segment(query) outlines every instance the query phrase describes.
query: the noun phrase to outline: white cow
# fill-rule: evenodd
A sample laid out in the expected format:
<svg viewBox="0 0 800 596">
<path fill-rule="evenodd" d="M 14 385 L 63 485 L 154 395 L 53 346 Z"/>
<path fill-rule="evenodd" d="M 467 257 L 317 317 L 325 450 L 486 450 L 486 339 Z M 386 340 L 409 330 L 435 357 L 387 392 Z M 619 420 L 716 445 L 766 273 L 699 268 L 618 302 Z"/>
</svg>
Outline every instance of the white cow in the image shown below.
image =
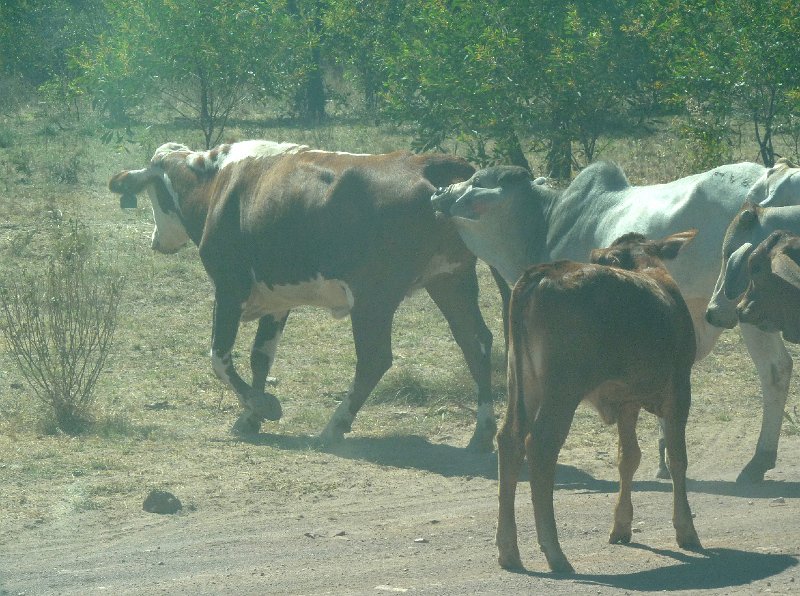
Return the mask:
<svg viewBox="0 0 800 596">
<path fill-rule="evenodd" d="M 562 192 L 539 182 L 531 182 L 527 170 L 503 165 L 478 171 L 470 179 L 437 192 L 433 198 L 436 209 L 449 213 L 467 246 L 479 257 L 498 270 L 509 283 L 513 285 L 529 265 L 562 259 L 587 261 L 591 249 L 610 245 L 618 237 L 628 232 L 639 232 L 650 238 L 659 238 L 691 228 L 699 229 L 696 240 L 668 266 L 688 305 L 695 326 L 698 361 L 710 352 L 722 330 L 706 322 L 705 313 L 719 271 L 720 249 L 726 229 L 747 197 L 775 198 L 782 178 L 759 164 L 745 163 L 727 165 L 665 184 L 632 187 L 619 166 L 600 162 L 588 167 Z M 761 432 L 754 456 L 738 476 L 738 482 L 758 482 L 775 464 L 780 427 L 793 363 L 778 333 L 764 333 L 751 325 L 741 325 L 742 335 L 758 371 L 763 393 L 763 415 Z M 659 477 L 668 477 L 661 440 Z M 780 166 L 784 178 L 796 179 L 794 172 Z"/>
</svg>

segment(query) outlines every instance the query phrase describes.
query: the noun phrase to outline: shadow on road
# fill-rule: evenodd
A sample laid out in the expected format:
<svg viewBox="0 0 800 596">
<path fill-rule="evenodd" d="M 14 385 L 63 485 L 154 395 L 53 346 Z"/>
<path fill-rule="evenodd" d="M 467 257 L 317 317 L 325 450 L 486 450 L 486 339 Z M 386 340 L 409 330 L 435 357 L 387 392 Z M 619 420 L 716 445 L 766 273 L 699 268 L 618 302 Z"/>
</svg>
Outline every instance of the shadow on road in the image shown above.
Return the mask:
<svg viewBox="0 0 800 596">
<path fill-rule="evenodd" d="M 320 448 L 313 437 L 280 435 L 264 433 L 247 439 L 249 443 L 287 450 L 303 450 L 314 449 L 352 460 L 367 461 L 378 465 L 423 470 L 449 477 L 478 477 L 497 480 L 497 453 L 477 453 L 446 444 L 432 443 L 423 437 L 414 435 L 401 435 L 381 437 L 350 437 L 336 445 Z M 721 480 L 688 480 L 688 492 L 751 498 L 800 498 L 800 482 L 774 481 L 767 480 L 758 484 L 751 485 Z M 580 491 L 595 493 L 614 493 L 618 491 L 618 482 L 598 479 L 574 466 L 559 464 L 557 468 L 556 489 Z M 671 482 L 644 479 L 634 482 L 634 491 L 647 492 L 672 492 Z M 527 482 L 527 466 L 523 465 L 519 480 Z M 647 471 L 639 470 L 639 477 L 645 475 Z"/>
<path fill-rule="evenodd" d="M 581 574 L 561 576 L 566 579 L 583 584 L 611 587 L 622 590 L 641 591 L 670 591 L 732 588 L 745 585 L 774 576 L 798 564 L 797 558 L 789 555 L 761 553 L 722 548 L 708 549 L 700 553 L 693 553 L 651 548 L 637 543 L 628 546 L 675 559 L 675 564 L 628 574 Z M 552 578 L 559 576 L 550 573 L 527 571 L 518 571 L 531 577 Z"/>
</svg>

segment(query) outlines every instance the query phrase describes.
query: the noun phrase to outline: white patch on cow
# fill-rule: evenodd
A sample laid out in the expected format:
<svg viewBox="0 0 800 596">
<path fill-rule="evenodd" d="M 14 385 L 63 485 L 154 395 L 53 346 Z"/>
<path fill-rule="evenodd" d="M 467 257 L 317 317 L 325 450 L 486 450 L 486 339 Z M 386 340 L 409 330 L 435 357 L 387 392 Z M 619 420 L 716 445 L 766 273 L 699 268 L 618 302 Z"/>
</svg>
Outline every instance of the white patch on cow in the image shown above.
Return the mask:
<svg viewBox="0 0 800 596">
<path fill-rule="evenodd" d="M 319 438 L 322 443 L 334 443 L 340 441 L 343 437 L 343 433 L 342 429 L 349 429 L 354 419 L 354 415 L 350 411 L 349 392 L 348 396 L 344 398 L 335 411 L 325 428 L 321 433 Z"/>
<path fill-rule="evenodd" d="M 233 389 L 233 386 L 227 372 L 230 365 L 230 353 L 219 355 L 212 348 L 210 355 L 212 365 L 212 369 L 218 378 L 229 387 Z"/>
<path fill-rule="evenodd" d="M 171 153 L 178 151 L 192 152 L 187 146 L 178 143 L 168 142 L 157 148 L 151 161 L 151 163 L 157 163 Z"/>
<path fill-rule="evenodd" d="M 256 319 L 267 314 L 283 312 L 300 305 L 307 305 L 328 308 L 335 318 L 342 318 L 348 315 L 353 307 L 354 301 L 353 295 L 349 287 L 345 282 L 335 279 L 325 279 L 320 273 L 314 279 L 296 284 L 276 285 L 271 288 L 263 282 L 256 282 L 247 301 L 243 306 L 242 321 L 248 321 Z"/>
<path fill-rule="evenodd" d="M 297 153 L 307 150 L 309 146 L 292 143 L 281 143 L 263 140 L 249 140 L 235 143 L 230 146 L 230 149 L 219 164 L 219 169 L 248 158 L 258 159 L 258 158 Z"/>
<path fill-rule="evenodd" d="M 176 252 L 190 241 L 189 237 L 178 214 L 178 203 L 176 194 L 167 175 L 163 173 L 163 180 L 167 190 L 171 195 L 176 210 L 166 214 L 160 207 L 155 188 L 151 185 L 147 188 L 150 199 L 155 225 L 151 241 L 151 249 L 164 254 L 172 254 Z"/>
<path fill-rule="evenodd" d="M 448 259 L 446 255 L 437 254 L 432 257 L 419 277 L 413 282 L 412 286 L 407 295 L 409 296 L 415 291 L 423 287 L 436 277 L 453 273 L 463 266 L 463 262 L 452 261 Z"/>
<path fill-rule="evenodd" d="M 369 153 L 355 153 L 339 151 L 330 151 L 315 149 L 307 151 L 309 153 L 324 154 L 329 154 L 345 156 L 349 156 L 364 157 L 374 155 Z"/>
</svg>

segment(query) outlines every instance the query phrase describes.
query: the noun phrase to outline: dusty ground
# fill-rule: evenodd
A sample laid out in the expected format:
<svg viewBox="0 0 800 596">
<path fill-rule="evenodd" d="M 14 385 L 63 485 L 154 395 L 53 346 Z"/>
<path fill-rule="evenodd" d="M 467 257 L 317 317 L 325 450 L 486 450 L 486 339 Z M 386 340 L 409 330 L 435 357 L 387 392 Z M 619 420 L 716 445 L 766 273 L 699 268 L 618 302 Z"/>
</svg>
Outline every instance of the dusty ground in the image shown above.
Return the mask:
<svg viewBox="0 0 800 596">
<path fill-rule="evenodd" d="M 562 544 L 578 575 L 558 577 L 547 572 L 544 558 L 536 547 L 527 482 L 518 485 L 518 515 L 525 572 L 513 573 L 498 568 L 493 538 L 496 509 L 496 456 L 471 454 L 453 445 L 466 443 L 467 435 L 436 444 L 420 437 L 351 438 L 333 451 L 311 451 L 305 439 L 265 433 L 247 447 L 292 467 L 297 480 L 335 478 L 334 488 L 298 497 L 272 491 L 224 490 L 199 500 L 176 515 L 151 515 L 136 507 L 75 512 L 4 531 L 0 543 L 0 594 L 351 594 L 410 593 L 445 594 L 548 593 L 699 592 L 711 594 L 800 593 L 800 463 L 800 436 L 783 437 L 777 466 L 758 487 L 741 487 L 733 481 L 752 450 L 753 423 L 728 423 L 729 430 L 707 438 L 705 448 L 690 447 L 690 500 L 705 553 L 689 553 L 677 548 L 670 522 L 670 483 L 650 479 L 656 453 L 642 440 L 645 454 L 634 496 L 634 545 L 607 545 L 616 486 L 616 474 L 607 451 L 592 453 L 579 447 L 564 452 L 559 468 L 556 510 Z M 272 474 L 267 462 L 248 471 L 253 483 Z"/>
</svg>

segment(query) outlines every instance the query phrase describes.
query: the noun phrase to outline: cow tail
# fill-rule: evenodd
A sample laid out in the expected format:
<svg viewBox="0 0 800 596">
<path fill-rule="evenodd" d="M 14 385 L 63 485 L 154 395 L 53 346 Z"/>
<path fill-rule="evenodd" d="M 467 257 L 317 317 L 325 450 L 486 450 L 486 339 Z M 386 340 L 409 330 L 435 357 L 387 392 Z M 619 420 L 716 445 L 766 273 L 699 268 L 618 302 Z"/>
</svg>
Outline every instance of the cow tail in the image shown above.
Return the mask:
<svg viewBox="0 0 800 596">
<path fill-rule="evenodd" d="M 509 395 L 509 399 L 516 400 L 513 409 L 516 413 L 515 419 L 517 423 L 516 432 L 523 440 L 528 426 L 527 415 L 525 407 L 524 392 L 523 357 L 522 351 L 523 341 L 527 334 L 525 322 L 525 313 L 527 305 L 537 287 L 546 274 L 539 266 L 526 271 L 514 287 L 509 305 L 508 330 L 514 358 L 516 391 L 515 395 Z"/>
</svg>

